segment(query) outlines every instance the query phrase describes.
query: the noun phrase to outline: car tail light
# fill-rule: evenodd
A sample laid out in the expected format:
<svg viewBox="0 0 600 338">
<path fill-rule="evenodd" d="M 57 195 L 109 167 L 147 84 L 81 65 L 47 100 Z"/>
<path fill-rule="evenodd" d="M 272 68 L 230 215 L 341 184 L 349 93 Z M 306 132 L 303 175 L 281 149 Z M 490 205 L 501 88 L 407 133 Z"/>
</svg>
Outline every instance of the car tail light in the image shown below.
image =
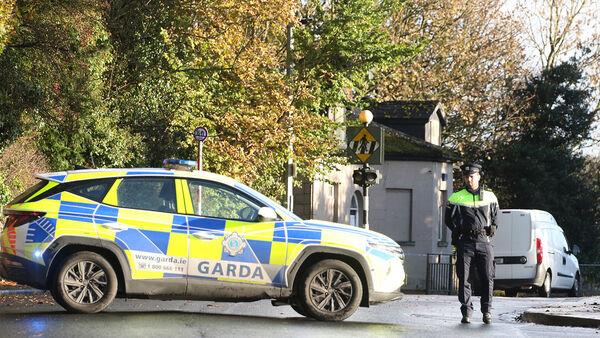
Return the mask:
<svg viewBox="0 0 600 338">
<path fill-rule="evenodd" d="M 537 263 L 538 265 L 542 263 L 543 259 L 543 253 L 542 242 L 540 238 L 536 238 L 536 255 Z"/>
<path fill-rule="evenodd" d="M 38 218 L 42 217 L 46 214 L 45 212 L 31 211 L 5 211 L 5 215 L 8 217 L 4 225 L 8 228 L 13 228 L 30 222 Z"/>
</svg>

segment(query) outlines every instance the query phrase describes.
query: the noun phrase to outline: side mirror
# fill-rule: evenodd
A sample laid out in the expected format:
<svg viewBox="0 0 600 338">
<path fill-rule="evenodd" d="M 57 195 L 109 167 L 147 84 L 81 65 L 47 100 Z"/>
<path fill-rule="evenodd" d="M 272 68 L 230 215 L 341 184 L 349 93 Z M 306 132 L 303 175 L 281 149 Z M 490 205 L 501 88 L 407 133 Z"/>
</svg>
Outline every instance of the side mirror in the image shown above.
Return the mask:
<svg viewBox="0 0 600 338">
<path fill-rule="evenodd" d="M 581 248 L 576 244 L 575 243 L 572 247 L 572 248 L 571 252 L 576 256 L 580 254 L 581 252 Z"/>
<path fill-rule="evenodd" d="M 274 221 L 278 219 L 278 215 L 277 214 L 272 208 L 268 207 L 261 207 L 258 211 L 258 220 L 259 222 L 263 222 Z"/>
</svg>

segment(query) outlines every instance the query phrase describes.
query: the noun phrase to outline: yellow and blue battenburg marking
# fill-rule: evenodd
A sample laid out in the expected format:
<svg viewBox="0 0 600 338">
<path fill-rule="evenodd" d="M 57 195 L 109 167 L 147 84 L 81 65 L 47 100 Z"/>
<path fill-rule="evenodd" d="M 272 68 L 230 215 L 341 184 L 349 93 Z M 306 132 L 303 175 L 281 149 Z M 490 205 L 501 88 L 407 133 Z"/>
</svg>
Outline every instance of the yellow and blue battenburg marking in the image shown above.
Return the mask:
<svg viewBox="0 0 600 338">
<path fill-rule="evenodd" d="M 114 170 L 97 170 L 50 174 L 44 178 L 56 184 L 81 180 L 114 177 L 115 181 L 101 203 L 64 191 L 34 202 L 28 202 L 11 206 L 14 210 L 44 210 L 45 216 L 21 227 L 3 233 L 2 246 L 31 261 L 43 265 L 47 265 L 40 254 L 56 239 L 61 236 L 91 237 L 115 243 L 128 259 L 132 279 L 178 278 L 195 278 L 276 286 L 287 286 L 286 270 L 299 256 L 306 247 L 313 245 L 329 245 L 348 249 L 368 256 L 369 263 L 385 264 L 395 258 L 391 253 L 368 246 L 365 237 L 385 242 L 386 238 L 364 230 L 323 222 L 281 221 L 256 223 L 203 217 L 188 214 L 192 209 L 190 192 L 184 179 L 195 176 L 189 172 L 170 171 L 161 169 L 118 169 Z M 125 177 L 140 176 L 175 176 L 175 182 L 178 214 L 117 207 L 117 187 Z M 224 182 L 250 193 L 247 188 L 229 180 Z M 266 197 L 254 192 L 256 198 L 264 202 Z M 216 180 L 226 180 L 214 174 Z M 390 245 L 396 245 L 391 239 L 387 239 Z M 25 235 L 24 241 L 18 240 Z"/>
</svg>

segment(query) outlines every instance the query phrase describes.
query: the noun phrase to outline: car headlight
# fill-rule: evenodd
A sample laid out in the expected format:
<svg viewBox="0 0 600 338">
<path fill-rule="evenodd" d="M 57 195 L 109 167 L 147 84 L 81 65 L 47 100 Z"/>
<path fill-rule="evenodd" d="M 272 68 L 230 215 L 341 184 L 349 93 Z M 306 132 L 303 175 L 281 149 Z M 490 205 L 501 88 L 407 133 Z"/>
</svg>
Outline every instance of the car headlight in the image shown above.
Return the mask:
<svg viewBox="0 0 600 338">
<path fill-rule="evenodd" d="M 394 242 L 383 242 L 369 239 L 367 242 L 370 247 L 373 248 L 390 253 L 391 254 L 398 257 L 399 259 L 404 260 L 405 256 L 403 251 L 401 247 L 397 244 Z"/>
</svg>

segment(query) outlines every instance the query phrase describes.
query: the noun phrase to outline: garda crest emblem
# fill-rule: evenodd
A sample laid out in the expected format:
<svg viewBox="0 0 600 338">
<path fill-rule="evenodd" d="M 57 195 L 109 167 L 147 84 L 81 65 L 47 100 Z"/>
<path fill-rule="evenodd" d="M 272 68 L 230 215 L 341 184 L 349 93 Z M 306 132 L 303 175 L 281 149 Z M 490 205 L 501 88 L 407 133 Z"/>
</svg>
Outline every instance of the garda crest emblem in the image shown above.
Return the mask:
<svg viewBox="0 0 600 338">
<path fill-rule="evenodd" d="M 224 251 L 231 256 L 235 256 L 238 254 L 242 253 L 247 244 L 243 238 L 236 232 L 234 232 L 224 238 L 223 242 Z"/>
</svg>

